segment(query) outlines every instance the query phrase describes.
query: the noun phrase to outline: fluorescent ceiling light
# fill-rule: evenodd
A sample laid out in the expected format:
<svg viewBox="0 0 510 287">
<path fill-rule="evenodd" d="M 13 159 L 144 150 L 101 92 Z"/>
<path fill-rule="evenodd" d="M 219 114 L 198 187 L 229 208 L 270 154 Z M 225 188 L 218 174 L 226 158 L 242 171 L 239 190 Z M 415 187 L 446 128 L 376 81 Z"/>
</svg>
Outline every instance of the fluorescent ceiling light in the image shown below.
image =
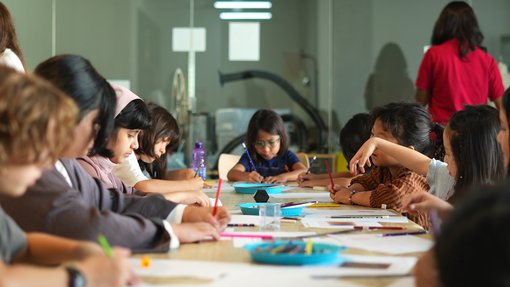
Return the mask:
<svg viewBox="0 0 510 287">
<path fill-rule="evenodd" d="M 220 13 L 220 19 L 227 20 L 237 20 L 250 19 L 248 20 L 259 19 L 263 20 L 266 19 L 266 20 L 272 18 L 272 14 L 269 12 L 224 12 Z"/>
<path fill-rule="evenodd" d="M 214 3 L 214 7 L 218 9 L 268 9 L 272 7 L 272 3 L 269 1 L 217 1 Z"/>
</svg>

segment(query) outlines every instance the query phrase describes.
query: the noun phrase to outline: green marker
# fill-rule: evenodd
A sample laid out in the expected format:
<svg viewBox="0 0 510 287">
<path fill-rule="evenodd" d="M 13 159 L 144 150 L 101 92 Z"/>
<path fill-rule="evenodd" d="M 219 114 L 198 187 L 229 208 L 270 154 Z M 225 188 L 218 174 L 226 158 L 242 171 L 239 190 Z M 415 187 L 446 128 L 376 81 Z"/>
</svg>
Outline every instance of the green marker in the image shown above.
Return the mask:
<svg viewBox="0 0 510 287">
<path fill-rule="evenodd" d="M 113 257 L 113 255 L 111 247 L 106 238 L 104 235 L 100 234 L 99 236 L 98 234 L 98 241 L 103 250 L 108 257 L 111 258 Z"/>
</svg>

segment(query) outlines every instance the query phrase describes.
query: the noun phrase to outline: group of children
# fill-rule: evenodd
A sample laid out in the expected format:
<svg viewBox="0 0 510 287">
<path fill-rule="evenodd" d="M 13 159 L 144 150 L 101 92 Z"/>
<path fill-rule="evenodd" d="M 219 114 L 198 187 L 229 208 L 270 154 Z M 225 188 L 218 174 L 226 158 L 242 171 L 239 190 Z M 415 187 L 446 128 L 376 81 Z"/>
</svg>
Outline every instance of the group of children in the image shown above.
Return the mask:
<svg viewBox="0 0 510 287">
<path fill-rule="evenodd" d="M 182 243 L 218 238 L 231 218 L 227 209 L 219 206 L 213 216 L 210 200 L 201 190 L 205 182 L 190 169 L 170 171 L 166 167 L 166 156 L 180 139 L 179 128 L 171 114 L 161 106 L 145 102 L 130 90 L 107 82 L 84 57 L 74 55 L 59 55 L 38 64 L 33 73 L 23 73 L 23 64 L 16 66 L 19 71 L 0 65 L 0 257 L 0 286 L 39 286 L 40 279 L 52 286 L 78 286 L 79 280 L 86 280 L 90 286 L 121 286 L 139 281 L 128 265 L 129 249 L 141 252 L 175 249 Z M 301 187 L 327 186 L 333 202 L 379 208 L 383 206 L 405 214 L 418 224 L 429 228 L 431 211 L 436 211 L 444 222 L 435 248 L 424 256 L 417 266 L 417 284 L 424 286 L 466 286 L 475 284 L 497 286 L 509 280 L 503 269 L 509 261 L 506 242 L 510 237 L 504 224 L 510 216 L 508 186 L 498 186 L 507 176 L 510 154 L 508 119 L 510 115 L 510 90 L 506 90 L 500 111 L 489 106 L 468 106 L 452 115 L 445 128 L 433 123 L 426 109 L 414 103 L 392 103 L 375 109 L 369 114 L 356 114 L 340 131 L 340 144 L 349 164 L 349 172 L 332 173 L 335 183 L 331 186 L 328 175 L 313 174 L 289 149 L 289 139 L 282 119 L 275 111 L 264 109 L 257 111 L 249 122 L 246 138 L 246 151 L 227 175 L 230 181 L 277 183 L 297 181 Z M 98 236 L 104 236 L 115 246 L 112 258 L 107 258 L 96 243 Z M 481 261 L 492 256 L 484 247 L 492 244 L 501 249 L 494 260 Z M 34 265 L 54 265 L 73 261 L 59 268 L 45 269 Z M 0 2 L 0 13 L 9 13 Z M 482 277 L 475 275 L 481 272 L 492 275 Z"/>
</svg>

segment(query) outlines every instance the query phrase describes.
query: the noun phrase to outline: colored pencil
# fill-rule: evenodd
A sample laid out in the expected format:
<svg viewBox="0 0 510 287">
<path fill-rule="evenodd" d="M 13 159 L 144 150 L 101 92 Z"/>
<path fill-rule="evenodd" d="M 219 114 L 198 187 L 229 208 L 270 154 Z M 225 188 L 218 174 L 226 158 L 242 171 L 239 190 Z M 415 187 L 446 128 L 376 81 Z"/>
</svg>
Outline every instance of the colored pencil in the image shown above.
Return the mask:
<svg viewBox="0 0 510 287">
<path fill-rule="evenodd" d="M 309 165 L 309 167 L 306 173 L 307 174 L 309 174 L 311 171 L 311 169 L 316 159 L 316 156 L 315 156 L 310 160 Z"/>
<path fill-rule="evenodd" d="M 273 237 L 272 235 L 262 234 L 247 234 L 229 233 L 220 233 L 220 237 L 224 237 L 239 238 L 254 238 L 269 239 L 273 239 Z"/>
<path fill-rule="evenodd" d="M 99 236 L 98 234 L 98 241 L 104 252 L 109 258 L 111 258 L 113 257 L 113 253 L 111 247 L 106 238 L 104 235 L 100 234 Z"/>
<path fill-rule="evenodd" d="M 392 233 L 388 233 L 382 234 L 380 235 L 384 237 L 395 236 L 414 235 L 417 235 L 426 234 L 427 232 L 423 230 L 420 231 L 408 232 Z"/>
<path fill-rule="evenodd" d="M 222 181 L 221 177 L 218 182 L 218 186 L 216 195 L 215 202 L 213 209 L 212 215 L 215 216 L 216 216 L 217 211 L 217 207 L 220 194 L 221 190 Z"/>
<path fill-rule="evenodd" d="M 328 160 L 325 160 L 325 163 L 327 171 L 329 177 L 331 182 L 332 190 L 335 191 L 334 185 L 334 181 L 332 176 L 331 171 L 330 169 Z"/>
<path fill-rule="evenodd" d="M 247 148 L 247 147 L 243 141 L 242 145 L 244 149 L 249 161 L 252 168 L 252 171 L 256 171 L 256 168 L 254 164 Z"/>
</svg>

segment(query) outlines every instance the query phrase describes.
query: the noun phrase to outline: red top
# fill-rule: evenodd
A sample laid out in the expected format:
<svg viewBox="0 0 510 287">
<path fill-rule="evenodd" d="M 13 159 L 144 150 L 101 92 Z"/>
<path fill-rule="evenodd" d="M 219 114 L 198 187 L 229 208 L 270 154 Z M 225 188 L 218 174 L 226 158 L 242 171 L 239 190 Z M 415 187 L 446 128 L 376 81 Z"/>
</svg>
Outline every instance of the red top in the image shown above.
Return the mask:
<svg viewBox="0 0 510 287">
<path fill-rule="evenodd" d="M 452 39 L 442 44 L 431 47 L 426 53 L 421 63 L 416 82 L 416 87 L 421 90 L 425 90 L 429 92 L 430 97 L 429 104 L 429 110 L 433 121 L 446 124 L 451 116 L 457 111 L 462 110 L 465 105 L 475 105 L 486 104 L 488 97 L 493 101 L 502 96 L 504 92 L 504 88 L 499 70 L 496 62 L 489 54 L 478 48 L 470 52 L 462 59 L 458 56 L 458 43 L 456 39 Z"/>
</svg>

